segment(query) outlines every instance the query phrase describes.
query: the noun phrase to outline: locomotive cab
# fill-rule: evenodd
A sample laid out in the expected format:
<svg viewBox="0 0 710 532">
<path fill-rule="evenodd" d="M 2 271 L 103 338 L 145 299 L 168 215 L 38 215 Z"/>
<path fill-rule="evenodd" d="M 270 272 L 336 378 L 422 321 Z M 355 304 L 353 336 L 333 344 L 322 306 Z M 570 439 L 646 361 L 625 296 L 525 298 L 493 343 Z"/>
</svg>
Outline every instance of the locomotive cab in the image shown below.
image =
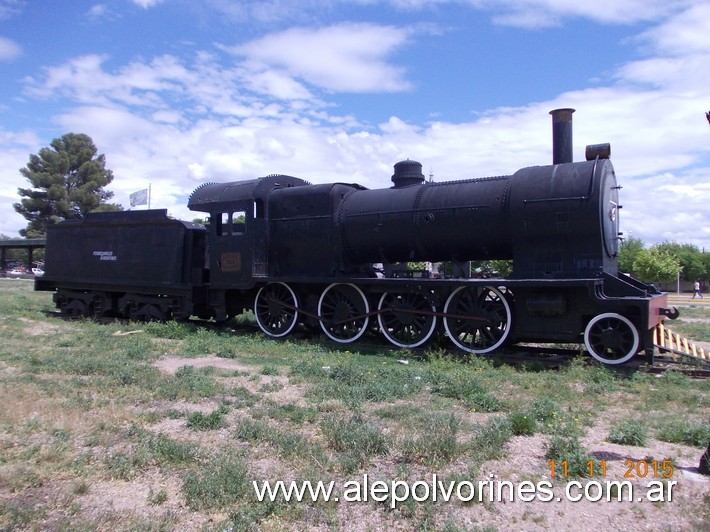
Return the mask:
<svg viewBox="0 0 710 532">
<path fill-rule="evenodd" d="M 268 266 L 268 197 L 273 190 L 308 185 L 306 181 L 293 177 L 281 175 L 272 175 L 261 179 L 229 183 L 209 183 L 197 188 L 190 197 L 188 206 L 191 210 L 208 213 L 210 217 L 209 232 L 209 262 L 211 287 L 220 289 L 231 288 L 251 288 L 255 283 L 255 279 L 266 277 Z"/>
</svg>

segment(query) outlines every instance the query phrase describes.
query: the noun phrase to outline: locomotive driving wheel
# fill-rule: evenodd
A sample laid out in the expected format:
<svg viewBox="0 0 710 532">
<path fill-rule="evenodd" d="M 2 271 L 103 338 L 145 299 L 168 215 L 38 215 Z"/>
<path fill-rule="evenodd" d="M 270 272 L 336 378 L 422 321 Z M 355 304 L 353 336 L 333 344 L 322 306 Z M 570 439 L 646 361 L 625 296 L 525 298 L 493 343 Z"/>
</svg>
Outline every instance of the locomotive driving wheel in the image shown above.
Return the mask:
<svg viewBox="0 0 710 532">
<path fill-rule="evenodd" d="M 295 293 L 287 284 L 280 282 L 267 284 L 258 291 L 254 306 L 254 311 L 258 326 L 265 334 L 274 338 L 284 337 L 290 333 L 298 322 L 299 315 L 298 308 L 298 301 Z"/>
<path fill-rule="evenodd" d="M 329 286 L 323 291 L 318 304 L 318 315 L 320 319 L 320 325 L 323 331 L 331 340 L 343 344 L 353 342 L 362 336 L 365 332 L 369 323 L 369 302 L 360 288 L 352 284 L 334 283 Z"/>
<path fill-rule="evenodd" d="M 430 338 L 436 327 L 435 306 L 424 295 L 417 293 L 384 293 L 379 301 L 378 310 L 378 323 L 383 334 L 391 343 L 399 347 L 412 348 L 422 345 Z"/>
<path fill-rule="evenodd" d="M 587 350 L 593 357 L 604 364 L 613 365 L 623 364 L 633 357 L 638 352 L 639 342 L 639 335 L 637 329 L 630 320 L 623 316 L 615 313 L 604 313 L 596 316 L 588 323 L 584 333 L 584 339 Z"/>
<path fill-rule="evenodd" d="M 457 347 L 465 351 L 476 354 L 484 354 L 495 350 L 504 343 L 510 332 L 511 314 L 510 307 L 505 297 L 499 289 L 489 286 L 482 287 L 476 286 L 462 286 L 451 293 L 446 302 L 444 309 L 444 324 L 446 331 L 453 342 Z"/>
</svg>

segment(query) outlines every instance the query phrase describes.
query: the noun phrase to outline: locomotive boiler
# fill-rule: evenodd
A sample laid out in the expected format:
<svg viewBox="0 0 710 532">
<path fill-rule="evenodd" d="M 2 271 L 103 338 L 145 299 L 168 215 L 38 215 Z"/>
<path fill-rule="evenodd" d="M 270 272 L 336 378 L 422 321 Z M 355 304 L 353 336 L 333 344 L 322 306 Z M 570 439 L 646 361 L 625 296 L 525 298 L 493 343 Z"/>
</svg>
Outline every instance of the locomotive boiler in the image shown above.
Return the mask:
<svg viewBox="0 0 710 532">
<path fill-rule="evenodd" d="M 83 287 L 67 284 L 67 271 L 61 271 L 61 251 L 55 256 L 49 241 L 60 237 L 62 230 L 49 231 L 45 274 L 37 283 L 38 289 L 56 290 L 55 301 L 64 312 L 79 308 L 83 314 L 97 312 L 93 301 L 101 300 L 100 311 L 124 313 L 127 307 L 134 317 L 183 317 L 190 314 L 222 320 L 252 309 L 262 332 L 277 339 L 290 335 L 299 324 L 319 328 L 333 341 L 347 345 L 368 333 L 382 334 L 394 346 L 409 348 L 422 346 L 436 334 L 448 337 L 461 350 L 484 355 L 511 343 L 583 343 L 591 355 L 605 364 L 622 364 L 641 352 L 653 356 L 652 330 L 663 318 L 672 315 L 664 294 L 617 271 L 620 195 L 607 144 L 587 146 L 585 162 L 572 162 L 572 109 L 553 110 L 553 165 L 523 168 L 511 175 L 432 183 L 425 180 L 419 163 L 408 159 L 395 165 L 391 188 L 372 190 L 349 183 L 313 184 L 297 177 L 277 175 L 241 182 L 203 184 L 189 197 L 188 208 L 209 215 L 203 268 L 197 266 L 203 242 L 197 237 L 184 244 L 185 261 L 190 261 L 190 290 L 171 291 L 158 283 L 144 289 L 116 277 L 116 282 L 94 283 Z M 514 273 L 506 279 L 439 278 L 398 274 L 394 264 L 418 261 L 459 263 L 486 259 L 512 259 Z M 105 217 L 105 228 L 116 238 L 118 218 Z M 117 256 L 131 254 L 128 249 L 113 251 L 107 241 L 103 247 Z M 135 212 L 118 215 L 125 225 Z M 118 247 L 139 244 L 110 241 Z"/>
</svg>

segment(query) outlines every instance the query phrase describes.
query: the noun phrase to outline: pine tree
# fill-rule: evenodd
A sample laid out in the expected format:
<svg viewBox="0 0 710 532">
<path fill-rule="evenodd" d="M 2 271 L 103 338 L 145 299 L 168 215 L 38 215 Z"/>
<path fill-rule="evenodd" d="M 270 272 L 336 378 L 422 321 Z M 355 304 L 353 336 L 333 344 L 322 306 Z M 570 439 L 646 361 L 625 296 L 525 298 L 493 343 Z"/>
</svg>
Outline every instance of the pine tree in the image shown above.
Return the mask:
<svg viewBox="0 0 710 532">
<path fill-rule="evenodd" d="M 52 141 L 49 147 L 42 148 L 37 154 L 32 154 L 26 167 L 20 169 L 20 173 L 30 182 L 32 188 L 19 188 L 18 193 L 23 199 L 14 205 L 15 210 L 29 220 L 27 228 L 20 231 L 21 235 L 27 237 L 37 237 L 45 235 L 47 226 L 63 220 L 80 218 L 103 205 L 102 210 L 122 210 L 122 206 L 107 203 L 114 193 L 104 189 L 113 179 L 113 172 L 105 167 L 105 155 L 98 155 L 93 141 L 88 135 L 69 133 Z"/>
</svg>

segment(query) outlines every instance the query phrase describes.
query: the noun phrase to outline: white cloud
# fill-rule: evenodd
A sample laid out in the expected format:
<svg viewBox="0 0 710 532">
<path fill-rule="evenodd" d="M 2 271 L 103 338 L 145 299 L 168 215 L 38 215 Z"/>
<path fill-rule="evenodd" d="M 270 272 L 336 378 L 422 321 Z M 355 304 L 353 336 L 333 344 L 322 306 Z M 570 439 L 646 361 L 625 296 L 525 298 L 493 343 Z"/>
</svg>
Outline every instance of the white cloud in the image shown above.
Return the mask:
<svg viewBox="0 0 710 532">
<path fill-rule="evenodd" d="M 655 20 L 667 14 L 673 9 L 666 0 L 598 0 L 594 2 L 581 2 L 574 0 L 510 0 L 501 2 L 491 1 L 486 2 L 490 7 L 501 3 L 504 10 L 510 9 L 511 14 L 505 13 L 496 18 L 500 23 L 510 23 L 514 25 L 538 27 L 549 25 L 556 22 L 565 17 L 579 17 L 614 24 L 630 24 L 641 21 Z"/>
<path fill-rule="evenodd" d="M 93 4 L 90 8 L 86 15 L 89 19 L 99 19 L 105 16 L 109 11 L 108 7 L 104 4 Z"/>
<path fill-rule="evenodd" d="M 19 57 L 22 53 L 22 49 L 19 44 L 12 40 L 4 37 L 0 37 L 0 61 L 11 61 Z"/>
<path fill-rule="evenodd" d="M 639 40 L 651 44 L 653 50 L 664 55 L 685 55 L 698 54 L 707 55 L 710 51 L 710 3 L 696 3 L 666 19 L 658 26 L 641 34 Z"/>
<path fill-rule="evenodd" d="M 164 0 L 132 0 L 134 4 L 135 4 L 142 8 L 147 9 L 154 7 L 164 2 Z"/>
<path fill-rule="evenodd" d="M 21 201 L 16 190 L 20 187 L 27 187 L 28 183 L 19 173 L 19 169 L 25 166 L 29 159 L 28 154 L 37 151 L 41 146 L 41 140 L 34 132 L 27 130 L 12 132 L 0 128 L 0 184 L 0 189 L 0 233 L 12 237 L 17 237 L 17 231 L 27 226 L 27 221 L 14 211 L 13 204 Z"/>
<path fill-rule="evenodd" d="M 253 70 L 250 75 L 246 76 L 245 81 L 251 89 L 257 92 L 270 95 L 281 100 L 288 100 L 307 99 L 313 96 L 311 92 L 305 87 L 290 76 L 283 73 L 255 65 L 251 65 L 251 69 L 248 65 L 246 70 Z"/>
<path fill-rule="evenodd" d="M 411 87 L 404 77 L 404 69 L 387 62 L 386 58 L 407 42 L 408 32 L 401 28 L 368 24 L 346 23 L 322 28 L 294 28 L 278 33 L 270 34 L 254 41 L 227 49 L 248 59 L 246 66 L 249 70 L 258 73 L 276 69 L 321 88 L 342 92 L 387 92 L 407 90 Z"/>
<path fill-rule="evenodd" d="M 405 71 L 392 58 L 416 36 L 408 29 L 374 24 L 345 24 L 309 29 L 301 27 L 275 33 L 226 50 L 237 56 L 233 64 L 225 64 L 223 56 L 202 51 L 189 60 L 168 55 L 132 61 L 109 71 L 105 55 L 86 55 L 46 69 L 43 74 L 27 80 L 27 96 L 62 100 L 65 110 L 54 119 L 65 130 L 90 134 L 114 174 L 115 201 L 128 205 L 128 194 L 152 183 L 153 207 L 167 207 L 174 216 L 189 219 L 195 216 L 185 208 L 186 197 L 200 182 L 248 179 L 272 173 L 288 173 L 315 182 L 358 182 L 371 188 L 389 187 L 393 164 L 404 158 L 418 159 L 439 180 L 511 174 L 523 166 L 551 163 L 550 108 L 575 107 L 575 160 L 583 159 L 584 145 L 611 141 L 613 162 L 622 187 L 622 229 L 649 242 L 670 239 L 710 247 L 710 215 L 705 207 L 710 201 L 710 143 L 704 113 L 710 106 L 707 97 L 709 56 L 700 39 L 710 18 L 700 7 L 667 15 L 667 2 L 610 2 L 593 8 L 575 1 L 531 1 L 502 4 L 521 13 L 601 18 L 608 22 L 634 7 L 634 17 L 664 18 L 636 41 L 644 46 L 642 59 L 619 66 L 609 85 L 565 93 L 553 99 L 520 107 L 491 109 L 477 118 L 455 122 L 410 123 L 395 114 L 377 127 L 364 127 L 350 114 L 337 115 L 338 109 L 327 101 L 328 92 L 370 92 L 411 90 Z M 7 191 L 24 185 L 17 171 L 40 146 L 35 138 L 12 153 L 0 148 L 0 168 L 8 168 Z M 6 221 L 7 205 L 18 199 L 6 200 L 2 218 Z M 13 214 L 18 229 L 27 223 Z"/>
<path fill-rule="evenodd" d="M 23 5 L 20 0 L 0 0 L 0 20 L 8 19 L 12 17 L 21 13 Z"/>
<path fill-rule="evenodd" d="M 497 24 L 531 28 L 537 28 L 558 25 L 566 18 L 582 18 L 612 24 L 625 25 L 645 21 L 659 20 L 678 9 L 698 2 L 698 0 L 675 0 L 671 2 L 664 0 L 597 0 L 593 2 L 581 2 L 577 0 L 330 0 L 242 0 L 238 2 L 227 0 L 203 0 L 202 5 L 205 9 L 213 10 L 230 21 L 243 22 L 273 23 L 279 21 L 293 21 L 300 23 L 316 19 L 324 13 L 338 12 L 342 8 L 366 6 L 375 6 L 408 12 L 416 11 L 423 12 L 444 11 L 450 6 L 458 8 L 463 5 L 475 9 L 490 12 L 493 19 Z M 149 0 L 133 0 L 138 4 Z"/>
</svg>

